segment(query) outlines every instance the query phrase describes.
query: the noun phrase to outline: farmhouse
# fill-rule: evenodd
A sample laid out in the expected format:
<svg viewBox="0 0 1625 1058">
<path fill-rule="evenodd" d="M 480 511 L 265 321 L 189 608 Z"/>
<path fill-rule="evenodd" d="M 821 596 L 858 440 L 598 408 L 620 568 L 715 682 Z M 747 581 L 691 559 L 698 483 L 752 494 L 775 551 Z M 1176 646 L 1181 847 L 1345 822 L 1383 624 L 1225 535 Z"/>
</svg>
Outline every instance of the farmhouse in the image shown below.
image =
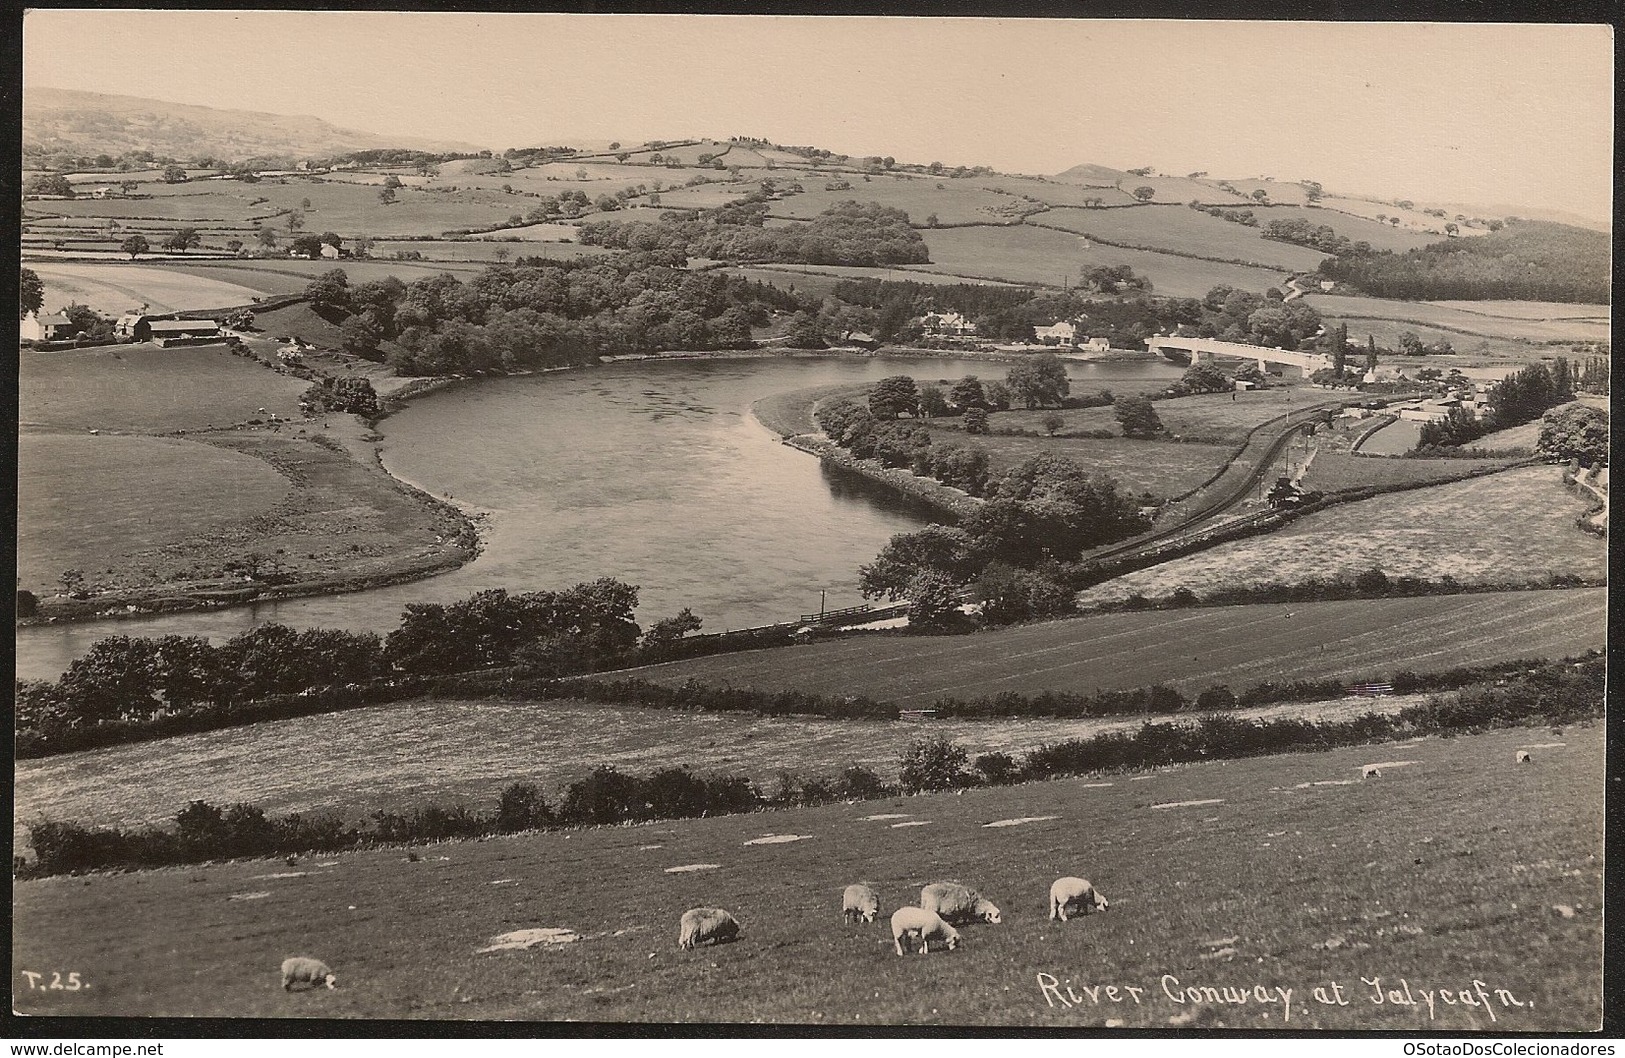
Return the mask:
<svg viewBox="0 0 1625 1058">
<path fill-rule="evenodd" d="M 1101 353 L 1108 352 L 1110 348 L 1109 339 L 1102 337 L 1090 337 L 1077 344 L 1084 351 Z"/>
<path fill-rule="evenodd" d="M 73 333 L 74 325 L 65 315 L 51 314 L 42 317 L 33 311 L 19 321 L 20 339 L 32 341 L 52 341 L 68 337 Z"/>
<path fill-rule="evenodd" d="M 320 254 L 323 259 L 339 259 L 342 253 L 338 247 L 328 243 L 323 243 L 320 248 Z"/>
<path fill-rule="evenodd" d="M 161 345 L 173 344 L 182 340 L 215 340 L 221 336 L 219 324 L 213 320 L 195 319 L 175 319 L 136 313 L 125 313 L 115 322 L 114 331 L 116 337 L 141 341 L 152 340 Z"/>
</svg>

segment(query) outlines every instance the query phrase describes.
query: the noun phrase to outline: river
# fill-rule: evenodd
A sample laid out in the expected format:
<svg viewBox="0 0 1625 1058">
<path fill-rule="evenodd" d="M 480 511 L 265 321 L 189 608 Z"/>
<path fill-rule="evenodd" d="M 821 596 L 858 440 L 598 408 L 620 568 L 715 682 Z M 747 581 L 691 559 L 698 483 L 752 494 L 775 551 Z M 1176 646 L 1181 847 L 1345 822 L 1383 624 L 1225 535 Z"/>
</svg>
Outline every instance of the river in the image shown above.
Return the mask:
<svg viewBox="0 0 1625 1058">
<path fill-rule="evenodd" d="M 868 381 L 903 372 L 920 379 L 1001 378 L 1008 365 L 984 361 L 855 357 L 637 361 L 584 370 L 473 382 L 419 399 L 381 424 L 383 464 L 400 478 L 482 513 L 483 554 L 460 569 L 422 581 L 347 594 L 275 601 L 217 611 L 22 628 L 17 631 L 17 674 L 25 678 L 53 678 L 103 636 L 187 634 L 223 639 L 268 622 L 389 632 L 409 602 L 449 602 L 490 587 L 519 591 L 560 588 L 607 575 L 641 587 L 639 618 L 645 624 L 689 606 L 712 632 L 794 618 L 825 605 L 831 609 L 861 603 L 855 571 L 892 536 L 930 521 L 930 510 L 856 476 L 824 469 L 814 457 L 783 445 L 749 413 L 752 402 L 769 394 L 829 383 Z M 1172 363 L 1068 363 L 1075 388 L 1096 389 L 1118 380 L 1180 376 Z"/>
</svg>

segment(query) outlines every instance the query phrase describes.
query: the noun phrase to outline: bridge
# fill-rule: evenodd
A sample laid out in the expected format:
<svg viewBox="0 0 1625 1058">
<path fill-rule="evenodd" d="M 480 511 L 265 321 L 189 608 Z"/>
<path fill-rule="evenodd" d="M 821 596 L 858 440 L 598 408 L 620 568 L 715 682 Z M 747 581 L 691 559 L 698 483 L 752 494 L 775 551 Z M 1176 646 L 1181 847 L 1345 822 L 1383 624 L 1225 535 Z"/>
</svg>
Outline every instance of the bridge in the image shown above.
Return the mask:
<svg viewBox="0 0 1625 1058">
<path fill-rule="evenodd" d="M 1260 371 L 1268 371 L 1268 364 L 1286 365 L 1300 368 L 1305 375 L 1332 366 L 1330 357 L 1322 354 L 1298 352 L 1204 338 L 1189 338 L 1157 335 L 1146 339 L 1148 349 L 1176 362 L 1194 364 L 1203 359 L 1211 360 L 1222 357 L 1257 361 Z"/>
</svg>

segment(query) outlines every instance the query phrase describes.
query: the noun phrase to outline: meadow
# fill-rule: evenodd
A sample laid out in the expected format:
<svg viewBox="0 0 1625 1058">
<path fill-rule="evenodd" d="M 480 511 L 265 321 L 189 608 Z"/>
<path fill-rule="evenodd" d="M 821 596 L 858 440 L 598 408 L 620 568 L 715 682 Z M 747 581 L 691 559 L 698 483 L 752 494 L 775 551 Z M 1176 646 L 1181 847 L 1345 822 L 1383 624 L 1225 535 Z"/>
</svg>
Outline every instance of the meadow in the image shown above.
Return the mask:
<svg viewBox="0 0 1625 1058">
<path fill-rule="evenodd" d="M 1194 692 L 1222 682 L 1239 689 L 1264 680 L 1371 679 L 1399 670 L 1434 671 L 1516 657 L 1561 657 L 1604 645 L 1606 592 L 1602 588 L 1200 608 L 1174 611 L 1099 614 L 977 633 L 972 636 L 855 638 L 688 660 L 629 671 L 641 678 L 675 685 L 689 679 L 774 690 L 790 688 L 827 695 L 860 694 L 919 709 L 944 696 L 967 697 L 1013 691 L 1129 689 L 1158 682 Z"/>
<path fill-rule="evenodd" d="M 1035 224 L 1060 228 L 1112 242 L 1174 252 L 1249 262 L 1260 266 L 1288 271 L 1313 271 L 1326 256 L 1313 249 L 1260 238 L 1259 229 L 1243 226 L 1180 205 L 1152 206 L 1130 209 L 1055 209 L 1030 219 Z"/>
<path fill-rule="evenodd" d="M 1390 578 L 1402 576 L 1433 580 L 1449 575 L 1463 584 L 1545 584 L 1551 576 L 1568 575 L 1595 582 L 1607 576 L 1607 543 L 1576 529 L 1573 522 L 1587 506 L 1561 486 L 1558 467 L 1542 466 L 1510 470 L 1470 480 L 1380 496 L 1310 514 L 1268 535 L 1236 541 L 1123 576 L 1082 593 L 1085 605 L 1139 593 L 1149 598 L 1166 597 L 1182 585 L 1198 593 L 1271 583 L 1294 584 L 1312 578 L 1353 577 L 1375 565 Z"/>
<path fill-rule="evenodd" d="M 286 418 L 298 415 L 298 399 L 309 384 L 291 376 L 280 375 L 251 360 L 230 355 L 222 345 L 162 349 L 147 343 L 21 353 L 18 369 L 19 424 L 25 429 L 122 431 L 160 433 L 230 425 L 264 417 L 259 409 Z M 206 404 L 196 400 L 199 391 L 211 394 Z"/>
<path fill-rule="evenodd" d="M 1301 482 L 1305 489 L 1333 493 L 1363 486 L 1389 486 L 1452 481 L 1475 473 L 1508 465 L 1512 460 L 1456 458 L 1407 458 L 1400 456 L 1364 455 L 1318 448 Z M 1496 444 L 1497 449 L 1515 446 Z M 1481 440 L 1475 444 L 1488 448 Z"/>
<path fill-rule="evenodd" d="M 1007 224 L 1017 220 L 1021 212 L 1035 208 L 1032 203 L 958 180 L 935 181 L 916 177 L 878 176 L 870 178 L 840 176 L 840 180 L 851 183 L 850 189 L 829 191 L 823 188 L 831 180 L 804 182 L 805 191 L 770 204 L 770 216 L 809 220 L 842 201 L 861 199 L 904 211 L 916 227 L 926 226 L 928 216 L 935 215 L 941 225 L 970 224 Z"/>
<path fill-rule="evenodd" d="M 1453 345 L 1471 347 L 1469 336 L 1523 340 L 1536 343 L 1551 341 L 1608 341 L 1609 325 L 1607 318 L 1584 316 L 1546 318 L 1520 314 L 1513 306 L 1540 305 L 1536 302 L 1520 303 L 1496 302 L 1497 311 L 1492 314 L 1452 306 L 1462 303 L 1418 302 L 1327 294 L 1310 294 L 1303 300 L 1324 316 L 1331 319 L 1384 320 L 1457 332 Z M 1358 328 L 1351 326 L 1351 339 Z"/>
<path fill-rule="evenodd" d="M 204 277 L 164 265 L 146 264 L 97 264 L 40 261 L 29 263 L 44 285 L 44 307 L 51 312 L 75 301 L 112 318 L 146 304 L 151 312 L 168 312 L 246 304 L 262 292 L 260 286 Z"/>
<path fill-rule="evenodd" d="M 1322 206 L 1284 205 L 1246 206 L 1253 211 L 1261 230 L 1272 220 L 1303 220 L 1313 227 L 1328 226 L 1337 234 L 1356 242 L 1365 241 L 1378 251 L 1404 252 L 1440 241 L 1445 237 L 1443 233 L 1381 223 L 1369 217 Z"/>
<path fill-rule="evenodd" d="M 1137 495 L 1145 491 L 1164 499 L 1196 488 L 1212 478 L 1232 453 L 1230 446 L 1203 444 L 1165 444 L 1120 438 L 1111 439 L 982 435 L 966 439 L 958 429 L 937 429 L 937 421 L 929 421 L 938 441 L 972 445 L 988 452 L 990 467 L 995 475 L 1011 470 L 1032 458 L 1043 455 L 1055 455 L 1075 460 L 1089 471 L 1103 473 L 1114 479 L 1123 490 Z"/>
<path fill-rule="evenodd" d="M 25 433 L 18 440 L 18 519 L 16 586 L 45 596 L 62 590 L 58 580 L 65 570 L 82 569 L 89 584 L 103 583 L 130 574 L 120 566 L 142 562 L 136 556 L 150 548 L 180 547 L 265 514 L 290 493 L 291 483 L 262 460 L 181 439 L 122 436 L 52 435 Z"/>
<path fill-rule="evenodd" d="M 20 1014 L 797 1023 L 804 1025 L 1007 1025 L 1051 1028 L 1308 1029 L 1471 1032 L 1596 1030 L 1601 1014 L 1603 729 L 1591 723 L 1554 734 L 1532 729 L 1193 765 L 1174 769 L 775 812 L 428 845 L 410 858 L 398 847 L 324 856 L 18 882 L 14 895 L 14 965 L 21 971 L 77 971 L 88 988 L 14 992 Z M 959 951 L 898 959 L 884 921 L 894 907 L 915 902 L 920 884 L 952 877 L 976 886 L 1003 909 L 1002 924 L 965 926 Z M 683 953 L 674 946 L 679 913 L 696 904 L 728 907 L 744 926 L 737 943 Z M 1048 881 L 1068 873 L 1089 878 L 1112 903 L 1108 911 L 1062 924 L 1046 919 Z M 336 991 L 283 992 L 276 967 L 290 953 L 322 957 L 339 974 Z M 858 878 L 873 884 L 883 901 L 877 925 L 842 925 L 840 889 Z M 1261 985 L 1270 1003 L 1190 1002 L 1184 988 Z M 494 941 L 512 930 L 569 929 L 575 942 L 502 949 Z M 1470 990 L 1481 980 L 1488 1006 L 1440 1002 L 1437 990 Z M 1366 763 L 1404 759 L 1378 781 L 1352 782 Z M 1413 1001 L 1375 1003 L 1368 978 L 1412 995 Z M 1532 767 L 1510 767 L 1515 750 L 1534 744 Z"/>
<path fill-rule="evenodd" d="M 1057 287 L 1078 281 L 1078 276 L 1100 265 L 1131 265 L 1137 275 L 1150 276 L 1157 294 L 1181 297 L 1201 297 L 1221 283 L 1248 290 L 1264 290 L 1285 280 L 1284 272 L 1191 259 L 1165 254 L 1094 245 L 1086 249 L 1079 236 L 1030 225 L 927 230 L 922 233 L 932 255 L 930 264 L 909 266 L 898 271 L 923 271 Z"/>
</svg>

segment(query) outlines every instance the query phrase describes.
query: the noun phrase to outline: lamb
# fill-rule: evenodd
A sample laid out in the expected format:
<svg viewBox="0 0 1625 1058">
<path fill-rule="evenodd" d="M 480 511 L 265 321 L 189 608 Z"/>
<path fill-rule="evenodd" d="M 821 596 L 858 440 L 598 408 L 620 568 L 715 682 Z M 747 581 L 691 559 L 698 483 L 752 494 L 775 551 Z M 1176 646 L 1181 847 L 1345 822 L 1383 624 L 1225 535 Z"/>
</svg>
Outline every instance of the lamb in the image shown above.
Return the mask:
<svg viewBox="0 0 1625 1058">
<path fill-rule="evenodd" d="M 1001 923 L 1001 914 L 999 908 L 972 889 L 958 883 L 943 882 L 926 885 L 921 892 L 920 907 L 939 915 L 944 921 L 954 924 L 962 924 L 978 920 L 993 924 Z"/>
<path fill-rule="evenodd" d="M 1107 910 L 1108 901 L 1085 879 L 1069 876 L 1057 879 L 1050 887 L 1049 900 L 1049 918 L 1053 920 L 1068 921 L 1070 911 L 1085 914 Z"/>
<path fill-rule="evenodd" d="M 891 922 L 897 956 L 904 955 L 902 941 L 905 936 L 918 936 L 920 944 L 919 955 L 927 954 L 930 941 L 934 939 L 945 945 L 948 950 L 954 950 L 960 943 L 960 935 L 955 929 L 934 912 L 921 907 L 911 907 L 905 906 L 894 912 Z"/>
<path fill-rule="evenodd" d="M 313 989 L 323 983 L 329 991 L 336 988 L 336 976 L 324 962 L 314 958 L 297 956 L 288 958 L 281 964 L 282 986 L 286 991 L 290 991 L 295 983 L 307 984 Z"/>
<path fill-rule="evenodd" d="M 1381 769 L 1374 765 L 1366 765 L 1362 767 L 1361 779 L 1365 779 L 1381 777 Z"/>
<path fill-rule="evenodd" d="M 873 923 L 878 913 L 879 904 L 877 894 L 867 885 L 858 883 L 847 886 L 843 894 L 843 921 L 849 924 L 861 921 L 866 924 Z"/>
<path fill-rule="evenodd" d="M 1522 764 L 1532 763 L 1531 755 L 1526 751 L 1517 751 L 1516 756 L 1516 762 Z"/>
<path fill-rule="evenodd" d="M 733 941 L 740 932 L 740 924 L 729 912 L 721 908 L 709 907 L 699 907 L 686 910 L 681 917 L 678 944 L 680 949 L 688 950 L 704 943 L 718 944 Z"/>
</svg>

